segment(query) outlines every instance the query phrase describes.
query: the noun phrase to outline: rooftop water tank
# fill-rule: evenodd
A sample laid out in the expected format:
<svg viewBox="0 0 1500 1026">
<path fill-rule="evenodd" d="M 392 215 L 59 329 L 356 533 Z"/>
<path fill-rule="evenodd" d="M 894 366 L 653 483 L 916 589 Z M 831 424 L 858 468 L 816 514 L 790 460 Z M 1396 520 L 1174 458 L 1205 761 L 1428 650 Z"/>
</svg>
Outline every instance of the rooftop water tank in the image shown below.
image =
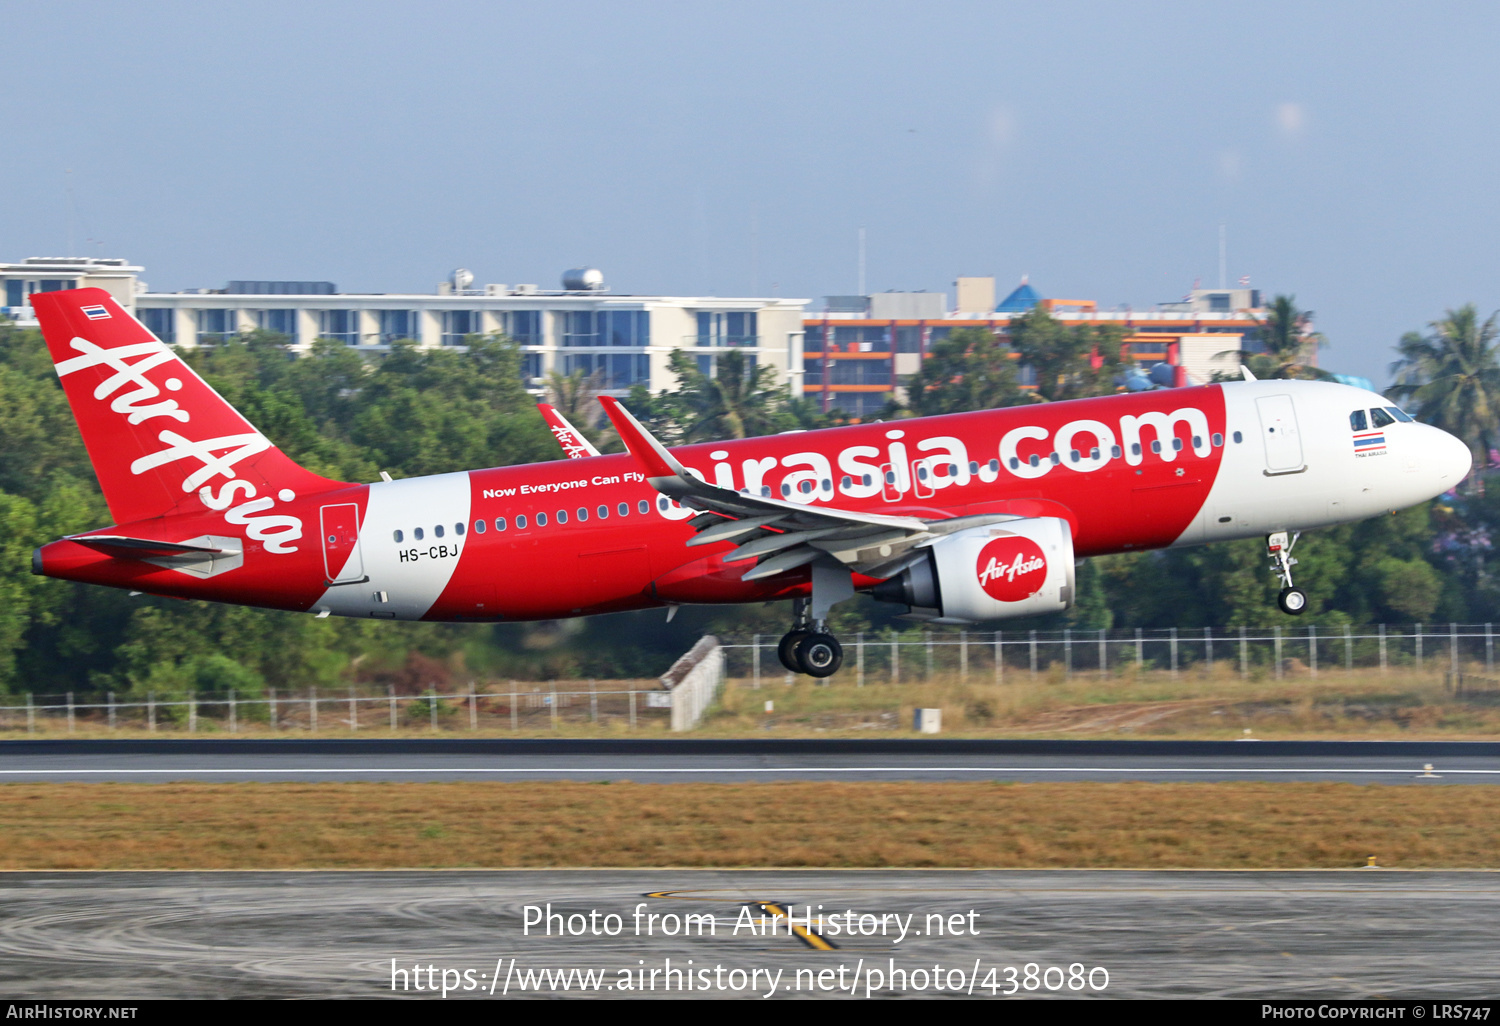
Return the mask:
<svg viewBox="0 0 1500 1026">
<path fill-rule="evenodd" d="M 594 268 L 578 268 L 565 271 L 562 278 L 563 290 L 571 292 L 591 292 L 602 291 L 604 287 L 602 272 Z"/>
</svg>

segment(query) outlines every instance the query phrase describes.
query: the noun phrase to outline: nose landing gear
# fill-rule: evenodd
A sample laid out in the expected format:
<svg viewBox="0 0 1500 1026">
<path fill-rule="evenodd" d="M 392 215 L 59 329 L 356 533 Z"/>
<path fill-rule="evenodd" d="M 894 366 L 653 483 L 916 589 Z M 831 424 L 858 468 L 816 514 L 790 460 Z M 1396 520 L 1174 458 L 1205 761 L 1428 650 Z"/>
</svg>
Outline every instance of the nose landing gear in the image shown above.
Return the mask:
<svg viewBox="0 0 1500 1026">
<path fill-rule="evenodd" d="M 831 606 L 853 595 L 852 581 L 846 569 L 815 565 L 812 569 L 812 597 L 793 600 L 794 626 L 778 644 L 778 656 L 783 666 L 793 673 L 804 673 L 817 678 L 829 677 L 838 671 L 842 663 L 843 653 L 841 643 L 827 630 L 826 619 Z"/>
<path fill-rule="evenodd" d="M 1294 532 L 1288 540 L 1288 532 L 1277 532 L 1267 536 L 1267 552 L 1272 564 L 1272 570 L 1279 578 L 1283 586 L 1278 595 L 1277 602 L 1280 609 L 1290 615 L 1300 615 L 1305 611 L 1308 601 L 1306 593 L 1292 584 L 1291 567 L 1299 562 L 1289 554 L 1300 536 L 1300 532 Z"/>
</svg>

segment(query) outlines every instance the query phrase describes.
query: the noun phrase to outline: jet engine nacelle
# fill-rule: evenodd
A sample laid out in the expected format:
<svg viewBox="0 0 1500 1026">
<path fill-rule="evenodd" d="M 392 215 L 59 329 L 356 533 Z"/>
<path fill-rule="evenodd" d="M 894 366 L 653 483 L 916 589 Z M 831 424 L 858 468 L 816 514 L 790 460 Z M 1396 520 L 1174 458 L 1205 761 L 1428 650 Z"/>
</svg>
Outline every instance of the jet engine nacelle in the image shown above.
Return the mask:
<svg viewBox="0 0 1500 1026">
<path fill-rule="evenodd" d="M 968 623 L 1058 612 L 1070 608 L 1075 596 L 1073 539 L 1068 521 L 1049 517 L 1022 519 L 964 530 L 938 538 L 927 547 L 918 561 L 871 590 L 876 599 L 908 605 L 906 617 L 940 623 Z"/>
</svg>

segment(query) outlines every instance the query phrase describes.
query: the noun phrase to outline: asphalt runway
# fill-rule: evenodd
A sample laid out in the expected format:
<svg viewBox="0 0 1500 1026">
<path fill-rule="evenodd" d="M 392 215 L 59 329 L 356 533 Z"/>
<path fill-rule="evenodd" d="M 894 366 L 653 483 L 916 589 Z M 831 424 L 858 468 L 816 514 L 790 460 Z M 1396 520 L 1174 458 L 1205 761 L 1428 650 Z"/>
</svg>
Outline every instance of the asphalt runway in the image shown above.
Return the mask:
<svg viewBox="0 0 1500 1026">
<path fill-rule="evenodd" d="M 1500 990 L 1500 873 L 1367 871 L 1305 872 L 919 871 L 660 871 L 7 873 L 0 876 L 0 992 L 13 999 L 290 998 L 373 997 L 396 996 L 439 1000 L 445 969 L 455 998 L 497 999 L 560 993 L 606 996 L 765 997 L 776 978 L 775 997 L 951 996 L 954 991 L 990 998 L 1014 987 L 1020 997 L 1482 999 Z M 799 935 L 742 925 L 768 916 L 767 906 L 802 916 L 807 905 L 850 920 L 869 935 Z M 713 934 L 664 936 L 686 913 L 714 917 Z M 525 934 L 527 916 L 544 922 L 549 902 L 556 932 L 598 929 L 600 936 Z M 596 970 L 595 988 L 571 970 Z"/>
<path fill-rule="evenodd" d="M 1500 783 L 1500 744 L 1453 742 L 1244 742 L 896 740 L 879 741 L 667 740 L 633 741 L 532 740 L 287 740 L 271 741 L 0 741 L 0 782 L 81 781 L 232 781 L 631 780 L 639 782 L 738 782 L 784 780 L 1067 780 L 1214 781 L 1237 780 L 1335 781 L 1429 786 Z"/>
</svg>

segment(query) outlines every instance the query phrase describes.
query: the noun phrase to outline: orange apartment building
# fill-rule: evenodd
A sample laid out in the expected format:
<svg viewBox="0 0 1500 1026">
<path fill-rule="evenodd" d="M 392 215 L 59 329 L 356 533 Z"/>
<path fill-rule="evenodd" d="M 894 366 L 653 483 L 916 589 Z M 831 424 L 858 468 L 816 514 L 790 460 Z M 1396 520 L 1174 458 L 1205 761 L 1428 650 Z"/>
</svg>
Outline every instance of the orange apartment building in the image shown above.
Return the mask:
<svg viewBox="0 0 1500 1026">
<path fill-rule="evenodd" d="M 929 348 L 957 328 L 984 327 L 1003 335 L 1011 319 L 1039 305 L 1064 323 L 1104 323 L 1122 325 L 1130 332 L 1125 341 L 1128 356 L 1143 373 L 1131 378 L 1163 385 L 1182 385 L 1209 381 L 1216 370 L 1235 370 L 1239 361 L 1221 354 L 1250 346 L 1263 318 L 1259 289 L 1195 289 L 1180 302 L 1161 304 L 1151 310 L 1099 310 L 1094 300 L 1044 299 L 1025 281 L 997 304 L 993 278 L 960 278 L 954 309 L 947 309 L 945 293 L 886 293 L 863 297 L 827 297 L 823 313 L 804 316 L 802 395 L 817 402 L 824 411 L 841 410 L 859 418 L 876 415 L 918 369 Z M 1028 367 L 1020 369 L 1023 386 L 1031 385 Z"/>
</svg>

